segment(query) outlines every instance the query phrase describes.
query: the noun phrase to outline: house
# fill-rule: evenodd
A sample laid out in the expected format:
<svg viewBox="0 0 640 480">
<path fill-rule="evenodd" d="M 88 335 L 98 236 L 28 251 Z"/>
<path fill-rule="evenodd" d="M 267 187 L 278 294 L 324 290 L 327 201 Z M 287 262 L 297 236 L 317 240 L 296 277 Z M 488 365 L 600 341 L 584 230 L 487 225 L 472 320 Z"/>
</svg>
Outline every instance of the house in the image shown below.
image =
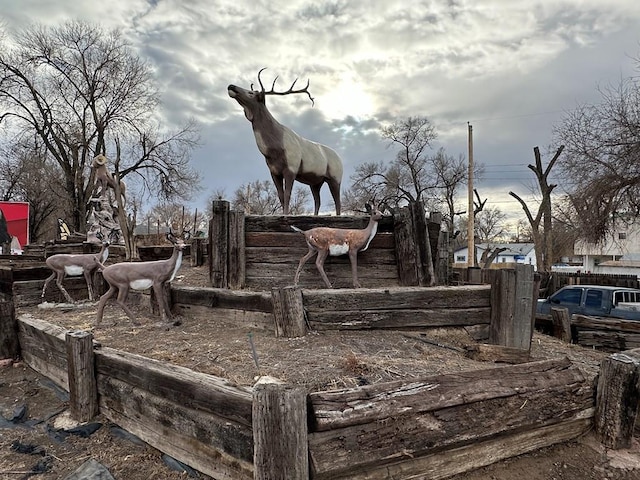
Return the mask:
<svg viewBox="0 0 640 480">
<path fill-rule="evenodd" d="M 481 243 L 475 245 L 476 249 L 476 265 L 481 266 L 485 263 L 484 259 L 489 257 L 497 249 L 500 251 L 492 262 L 491 267 L 494 268 L 509 267 L 515 264 L 526 264 L 533 265 L 535 271 L 536 265 L 535 245 L 532 243 Z M 461 267 L 466 267 L 468 262 L 468 247 L 457 248 L 454 252 L 454 266 Z"/>
<path fill-rule="evenodd" d="M 582 240 L 576 241 L 574 245 L 574 255 L 581 259 L 583 271 L 595 273 L 618 274 L 632 274 L 640 277 L 640 224 L 633 223 L 619 222 L 612 230 L 607 237 L 598 243 L 592 243 Z"/>
</svg>

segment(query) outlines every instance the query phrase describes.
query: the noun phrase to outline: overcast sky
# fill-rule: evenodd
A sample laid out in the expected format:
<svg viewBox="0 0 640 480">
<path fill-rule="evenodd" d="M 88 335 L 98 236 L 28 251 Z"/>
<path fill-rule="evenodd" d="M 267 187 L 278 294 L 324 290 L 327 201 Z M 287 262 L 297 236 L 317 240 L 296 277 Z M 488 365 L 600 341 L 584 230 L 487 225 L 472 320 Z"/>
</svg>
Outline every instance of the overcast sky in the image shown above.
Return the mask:
<svg viewBox="0 0 640 480">
<path fill-rule="evenodd" d="M 636 0 L 452 0 L 446 1 L 340 0 L 336 1 L 266 0 L 107 0 L 0 0 L 0 18 L 8 30 L 19 29 L 33 22 L 56 26 L 71 18 L 101 23 L 106 28 L 121 28 L 134 48 L 155 67 L 162 92 L 167 123 L 181 124 L 192 116 L 201 123 L 202 145 L 192 156 L 193 166 L 203 174 L 205 190 L 190 205 L 201 210 L 213 191 L 224 189 L 229 200 L 236 188 L 247 182 L 270 179 L 263 157 L 258 152 L 250 126 L 239 105 L 226 94 L 229 83 L 244 87 L 256 82 L 258 69 L 268 67 L 262 76 L 266 87 L 278 75 L 278 87 L 287 88 L 296 77 L 309 82 L 315 106 L 303 95 L 267 98 L 267 105 L 277 119 L 303 136 L 331 146 L 341 155 L 345 168 L 343 189 L 348 187 L 355 167 L 366 161 L 391 161 L 395 154 L 378 135 L 381 126 L 408 116 L 428 116 L 439 134 L 434 150 L 442 145 L 450 156 L 467 155 L 468 121 L 473 127 L 474 160 L 485 165 L 485 175 L 474 183 L 487 204 L 522 217 L 519 205 L 507 193 L 512 190 L 529 199 L 535 178 L 525 166 L 534 161 L 533 146 L 539 146 L 547 161 L 554 123 L 580 103 L 599 102 L 598 86 L 618 82 L 621 78 L 639 74 L 634 59 L 640 55 L 640 3 Z M 327 186 L 322 188 L 323 212 L 333 209 Z M 462 204 L 466 206 L 466 191 L 462 192 Z"/>
</svg>

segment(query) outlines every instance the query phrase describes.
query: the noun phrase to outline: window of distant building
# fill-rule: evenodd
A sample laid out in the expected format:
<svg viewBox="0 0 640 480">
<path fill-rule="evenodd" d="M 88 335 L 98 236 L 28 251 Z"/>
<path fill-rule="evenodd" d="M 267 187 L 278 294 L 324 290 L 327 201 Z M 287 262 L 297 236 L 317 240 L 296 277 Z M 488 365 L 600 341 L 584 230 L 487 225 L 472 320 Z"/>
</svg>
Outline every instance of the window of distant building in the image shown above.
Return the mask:
<svg viewBox="0 0 640 480">
<path fill-rule="evenodd" d="M 460 255 L 456 257 L 456 262 L 466 262 L 466 256 Z"/>
<path fill-rule="evenodd" d="M 624 240 L 628 237 L 627 236 L 626 232 L 619 232 L 618 235 L 618 239 L 620 240 Z"/>
</svg>

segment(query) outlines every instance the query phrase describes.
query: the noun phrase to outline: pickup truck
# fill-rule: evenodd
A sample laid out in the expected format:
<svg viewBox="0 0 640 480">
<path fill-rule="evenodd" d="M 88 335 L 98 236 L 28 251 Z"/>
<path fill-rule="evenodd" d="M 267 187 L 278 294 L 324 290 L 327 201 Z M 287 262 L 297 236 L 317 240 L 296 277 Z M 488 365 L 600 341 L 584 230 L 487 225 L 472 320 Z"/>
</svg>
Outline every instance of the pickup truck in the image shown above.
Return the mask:
<svg viewBox="0 0 640 480">
<path fill-rule="evenodd" d="M 569 315 L 580 314 L 591 316 L 610 317 L 631 320 L 640 320 L 640 289 L 610 286 L 588 285 L 573 285 L 563 287 L 546 299 L 539 299 L 537 303 L 537 316 L 550 317 L 552 307 L 566 307 L 569 311 Z"/>
</svg>

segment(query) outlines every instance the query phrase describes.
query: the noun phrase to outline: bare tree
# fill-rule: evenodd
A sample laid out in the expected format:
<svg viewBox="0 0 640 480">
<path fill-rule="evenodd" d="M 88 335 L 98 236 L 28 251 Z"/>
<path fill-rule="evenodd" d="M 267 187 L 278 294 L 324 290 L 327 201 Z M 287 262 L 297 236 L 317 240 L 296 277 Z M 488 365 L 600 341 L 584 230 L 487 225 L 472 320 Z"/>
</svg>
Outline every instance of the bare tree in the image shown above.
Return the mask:
<svg viewBox="0 0 640 480">
<path fill-rule="evenodd" d="M 538 181 L 538 185 L 542 199 L 541 199 L 536 216 L 534 217 L 526 202 L 519 196 L 513 192 L 509 192 L 521 205 L 530 225 L 535 247 L 537 270 L 542 271 L 550 271 L 553 258 L 552 215 L 552 209 L 551 194 L 553 190 L 557 185 L 548 183 L 548 178 L 551 170 L 564 150 L 564 146 L 560 146 L 546 168 L 543 168 L 540 152 L 538 146 L 534 147 L 535 165 L 528 164 L 528 168 L 534 172 Z"/>
<path fill-rule="evenodd" d="M 231 205 L 233 209 L 242 210 L 247 214 L 262 215 L 276 215 L 280 213 L 281 209 L 279 198 L 272 182 L 255 180 L 256 181 L 245 184 L 236 189 Z M 310 196 L 308 191 L 299 187 L 294 187 L 290 200 L 289 211 L 289 215 L 300 215 L 308 212 L 307 205 Z"/>
<path fill-rule="evenodd" d="M 29 203 L 29 223 L 30 241 L 36 242 L 54 238 L 57 227 L 56 218 L 63 217 L 68 205 L 67 197 L 62 186 L 62 174 L 52 165 L 46 161 L 46 153 L 36 141 L 29 146 L 22 143 L 10 145 L 0 151 L 0 197 L 5 201 L 21 201 Z M 43 179 L 47 179 L 45 188 L 43 188 Z"/>
<path fill-rule="evenodd" d="M 595 243 L 604 238 L 622 214 L 634 220 L 640 213 L 640 80 L 637 76 L 624 79 L 617 85 L 611 85 L 598 89 L 602 100 L 597 104 L 583 104 L 566 114 L 560 124 L 555 127 L 554 133 L 557 143 L 566 145 L 566 152 L 559 164 L 563 177 L 568 180 L 565 189 L 569 192 L 582 238 Z M 640 71 L 640 56 L 635 60 Z"/>
<path fill-rule="evenodd" d="M 152 69 L 134 54 L 117 30 L 109 31 L 78 21 L 71 21 L 59 27 L 31 26 L 15 37 L 13 43 L 5 42 L 0 48 L 0 104 L 3 108 L 0 123 L 17 138 L 38 137 L 46 150 L 47 156 L 61 170 L 65 190 L 70 200 L 70 214 L 72 229 L 86 231 L 85 217 L 93 186 L 90 165 L 94 156 L 113 148 L 116 137 L 120 139 L 125 149 L 116 167 L 119 178 L 138 175 L 148 187 L 162 196 L 188 195 L 197 183 L 197 175 L 188 167 L 188 154 L 198 141 L 194 125 L 188 125 L 176 133 L 163 133 L 154 112 L 160 104 L 152 79 Z"/>
<path fill-rule="evenodd" d="M 437 136 L 435 129 L 427 117 L 411 117 L 395 122 L 389 126 L 382 128 L 381 136 L 389 142 L 389 146 L 398 147 L 394 161 L 387 165 L 380 162 L 369 162 L 359 165 L 351 178 L 351 189 L 354 197 L 365 200 L 374 199 L 381 203 L 385 202 L 390 206 L 397 206 L 407 202 L 411 203 L 421 201 L 426 205 L 425 192 L 436 189 L 437 183 L 432 172 L 427 151 Z"/>
</svg>

